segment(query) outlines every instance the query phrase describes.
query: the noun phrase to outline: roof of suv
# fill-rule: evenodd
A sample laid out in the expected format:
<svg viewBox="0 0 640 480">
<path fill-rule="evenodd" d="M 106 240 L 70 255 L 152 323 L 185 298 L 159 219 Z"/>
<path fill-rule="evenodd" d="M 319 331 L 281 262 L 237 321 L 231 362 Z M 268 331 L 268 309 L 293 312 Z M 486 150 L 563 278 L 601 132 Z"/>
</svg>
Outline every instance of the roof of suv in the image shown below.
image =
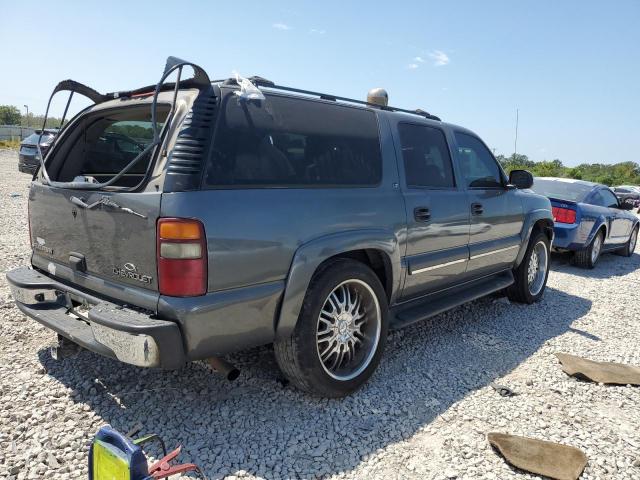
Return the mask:
<svg viewBox="0 0 640 480">
<path fill-rule="evenodd" d="M 253 76 L 249 78 L 254 84 L 274 94 L 295 98 L 301 98 L 324 103 L 341 104 L 357 108 L 368 109 L 409 122 L 419 121 L 432 124 L 436 126 L 444 126 L 465 133 L 477 136 L 475 132 L 464 127 L 443 121 L 438 117 L 420 109 L 411 110 L 390 106 L 382 106 L 361 100 L 295 88 L 277 85 L 260 77 Z M 106 99 L 89 107 L 90 110 L 106 109 L 120 104 L 124 100 L 142 104 L 151 103 L 152 97 L 152 87 L 136 89 L 136 95 L 127 95 L 131 92 L 123 92 L 116 98 Z M 213 80 L 211 84 L 222 88 L 235 90 L 239 88 L 235 79 Z M 164 90 L 159 93 L 159 101 L 168 101 L 174 94 L 170 91 Z M 184 91 L 192 90 L 192 87 L 178 89 Z"/>
<path fill-rule="evenodd" d="M 465 133 L 477 136 L 475 132 L 466 128 L 452 123 L 444 122 L 438 117 L 420 109 L 411 110 L 390 106 L 382 106 L 375 104 L 369 103 L 365 101 L 294 88 L 276 85 L 274 83 L 259 77 L 254 76 L 249 78 L 254 84 L 263 88 L 270 89 L 270 93 L 281 95 L 294 98 L 302 98 L 327 103 L 339 103 L 357 108 L 375 110 L 389 116 L 399 117 L 408 122 L 413 122 L 420 120 L 434 125 L 444 126 Z M 235 89 L 239 88 L 235 79 L 215 80 L 211 83 L 223 88 Z"/>
<path fill-rule="evenodd" d="M 315 97 L 321 100 L 338 101 L 386 111 L 409 113 L 407 114 L 418 115 L 430 119 L 440 121 L 440 118 L 421 109 L 409 110 L 391 106 L 383 106 L 356 99 L 318 92 L 285 86 L 277 85 L 273 82 L 258 76 L 253 76 L 247 79 L 252 82 L 255 86 L 266 88 L 291 94 L 299 94 L 308 97 Z M 239 86 L 235 78 L 230 78 L 225 80 L 218 80 L 211 83 L 232 88 Z"/>
</svg>

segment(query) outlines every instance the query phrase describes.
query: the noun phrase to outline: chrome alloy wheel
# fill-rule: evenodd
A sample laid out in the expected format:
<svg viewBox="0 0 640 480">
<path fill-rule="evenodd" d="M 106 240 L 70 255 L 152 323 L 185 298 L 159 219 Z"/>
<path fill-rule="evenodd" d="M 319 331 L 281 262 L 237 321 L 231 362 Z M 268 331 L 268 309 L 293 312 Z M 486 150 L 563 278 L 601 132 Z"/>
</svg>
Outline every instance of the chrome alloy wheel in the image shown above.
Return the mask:
<svg viewBox="0 0 640 480">
<path fill-rule="evenodd" d="M 358 376 L 369 366 L 376 352 L 380 338 L 382 318 L 378 300 L 372 288 L 365 282 L 355 279 L 349 279 L 336 286 L 326 299 L 318 317 L 316 333 L 317 352 L 321 363 L 326 373 L 333 378 L 340 381 L 348 381 Z"/>
<path fill-rule="evenodd" d="M 542 240 L 533 247 L 529 261 L 527 276 L 529 292 L 533 296 L 537 295 L 542 290 L 546 276 L 548 267 L 549 259 L 548 251 L 546 245 Z"/>
<path fill-rule="evenodd" d="M 594 239 L 591 254 L 591 260 L 592 264 L 595 264 L 599 256 L 602 245 L 602 236 L 599 232 Z"/>
</svg>

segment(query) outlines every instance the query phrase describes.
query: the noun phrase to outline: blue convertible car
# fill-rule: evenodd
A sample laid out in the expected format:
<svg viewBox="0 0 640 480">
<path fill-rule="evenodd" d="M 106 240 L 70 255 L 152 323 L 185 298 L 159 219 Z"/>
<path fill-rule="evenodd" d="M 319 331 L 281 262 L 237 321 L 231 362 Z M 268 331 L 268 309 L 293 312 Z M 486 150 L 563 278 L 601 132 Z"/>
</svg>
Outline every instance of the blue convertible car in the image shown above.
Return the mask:
<svg viewBox="0 0 640 480">
<path fill-rule="evenodd" d="M 627 203 L 620 203 L 614 193 L 605 185 L 578 180 L 546 177 L 534 178 L 533 190 L 537 193 L 548 197 L 551 202 L 555 222 L 553 248 L 559 251 L 575 251 L 574 264 L 593 269 L 601 253 L 612 251 L 631 257 L 635 249 L 638 234 L 639 218 L 629 211 L 634 207 Z"/>
</svg>

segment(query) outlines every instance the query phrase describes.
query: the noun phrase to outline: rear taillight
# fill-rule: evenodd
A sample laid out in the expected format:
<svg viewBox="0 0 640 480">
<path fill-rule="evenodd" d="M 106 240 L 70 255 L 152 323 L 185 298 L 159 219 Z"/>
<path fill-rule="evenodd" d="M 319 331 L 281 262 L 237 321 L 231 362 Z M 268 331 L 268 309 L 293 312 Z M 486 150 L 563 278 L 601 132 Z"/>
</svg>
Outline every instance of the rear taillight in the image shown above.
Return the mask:
<svg viewBox="0 0 640 480">
<path fill-rule="evenodd" d="M 566 223 L 570 224 L 575 223 L 576 217 L 576 211 L 571 209 L 564 208 L 558 207 L 552 207 L 552 212 L 555 222 L 560 223 Z"/>
<path fill-rule="evenodd" d="M 160 218 L 157 225 L 157 254 L 159 290 L 161 294 L 170 296 L 185 297 L 204 295 L 207 290 L 207 258 L 206 239 L 203 225 L 199 220 L 171 218 Z"/>
</svg>

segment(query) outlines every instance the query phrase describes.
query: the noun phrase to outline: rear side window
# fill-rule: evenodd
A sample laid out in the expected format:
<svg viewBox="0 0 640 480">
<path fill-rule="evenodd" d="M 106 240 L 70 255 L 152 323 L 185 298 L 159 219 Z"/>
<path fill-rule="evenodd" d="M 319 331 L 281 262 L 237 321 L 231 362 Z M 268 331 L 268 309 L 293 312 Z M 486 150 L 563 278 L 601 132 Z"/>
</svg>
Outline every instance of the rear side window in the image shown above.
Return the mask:
<svg viewBox="0 0 640 480">
<path fill-rule="evenodd" d="M 206 187 L 212 188 L 293 187 L 372 186 L 381 183 L 382 166 L 377 123 L 374 113 L 366 110 L 302 99 L 269 95 L 265 101 L 259 102 L 242 100 L 233 95 L 227 95 L 224 99 L 214 141 L 214 149 L 205 179 Z"/>
<path fill-rule="evenodd" d="M 591 197 L 589 203 L 599 206 L 611 208 L 618 208 L 618 201 L 614 194 L 608 190 L 604 189 L 598 189 Z"/>
<path fill-rule="evenodd" d="M 469 188 L 491 188 L 502 187 L 502 176 L 498 164 L 484 144 L 478 139 L 471 135 L 456 132 L 455 135 L 458 146 L 458 157 L 461 170 Z"/>
<path fill-rule="evenodd" d="M 451 160 L 444 134 L 440 129 L 414 124 L 402 123 L 398 125 L 407 186 L 414 187 L 454 188 L 454 179 Z"/>
</svg>

